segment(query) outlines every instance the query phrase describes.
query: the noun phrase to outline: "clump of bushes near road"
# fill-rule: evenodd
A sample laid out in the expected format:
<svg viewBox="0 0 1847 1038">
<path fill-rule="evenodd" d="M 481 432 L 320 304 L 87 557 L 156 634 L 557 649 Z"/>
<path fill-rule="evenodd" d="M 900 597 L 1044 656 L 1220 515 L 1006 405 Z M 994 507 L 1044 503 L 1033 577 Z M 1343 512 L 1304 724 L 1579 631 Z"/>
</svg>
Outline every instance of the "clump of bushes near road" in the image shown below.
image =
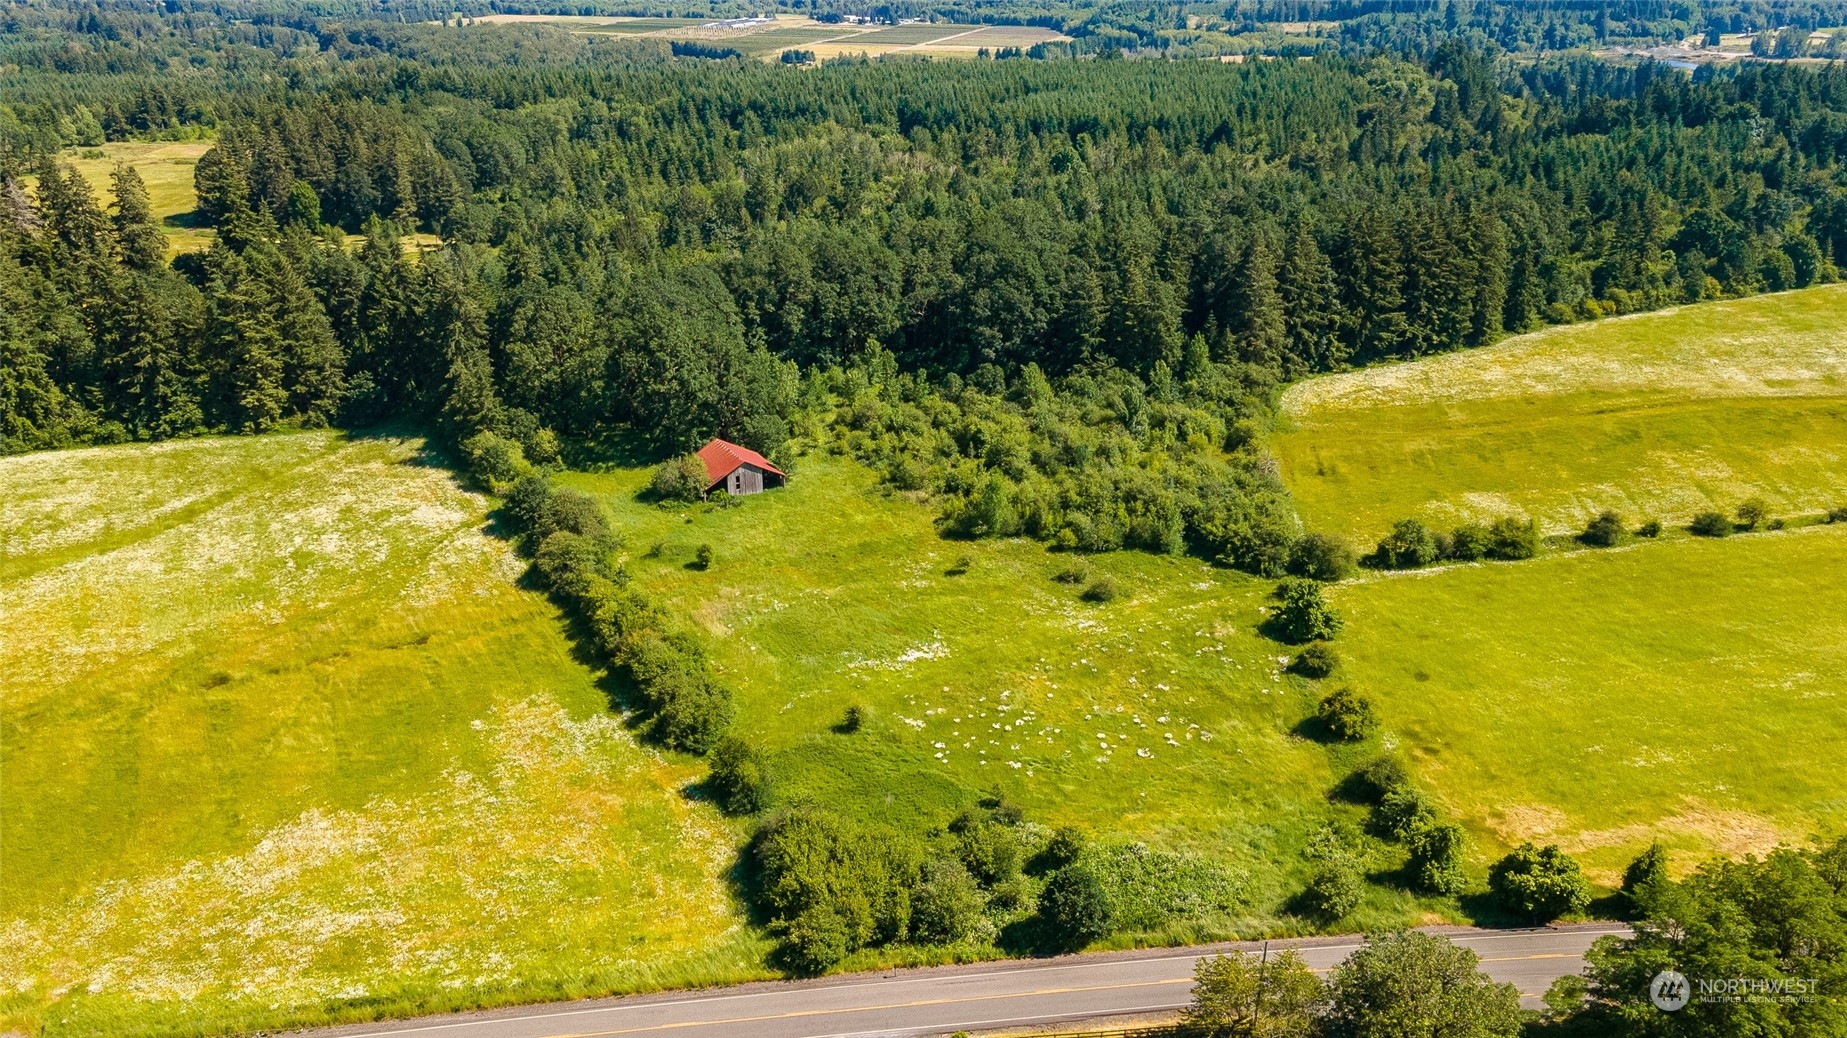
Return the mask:
<svg viewBox="0 0 1847 1038">
<path fill-rule="evenodd" d="M 993 944 L 1020 951 L 1074 950 L 1119 930 L 1155 931 L 1175 920 L 1229 915 L 1243 902 L 1243 876 L 1225 865 L 1200 858 L 1151 850 L 1141 845 L 1094 845 L 1075 830 L 1050 831 L 1026 821 L 1012 804 L 992 797 L 957 814 L 939 829 L 919 834 L 861 821 L 813 804 L 791 805 L 772 814 L 759 827 L 747 851 L 751 896 L 783 943 L 780 954 L 788 968 L 808 974 L 825 971 L 862 948 L 899 944 L 932 945 Z"/>
</svg>

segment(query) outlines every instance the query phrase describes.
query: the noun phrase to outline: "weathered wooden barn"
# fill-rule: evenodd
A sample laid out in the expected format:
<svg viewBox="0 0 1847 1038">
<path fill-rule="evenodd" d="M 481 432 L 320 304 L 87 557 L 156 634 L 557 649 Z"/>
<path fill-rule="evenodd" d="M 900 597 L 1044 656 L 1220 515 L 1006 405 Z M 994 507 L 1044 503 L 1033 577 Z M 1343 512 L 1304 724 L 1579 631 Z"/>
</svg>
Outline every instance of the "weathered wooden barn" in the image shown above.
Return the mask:
<svg viewBox="0 0 1847 1038">
<path fill-rule="evenodd" d="M 786 475 L 757 453 L 746 448 L 722 440 L 714 439 L 699 450 L 696 454 L 705 466 L 708 478 L 707 493 L 720 490 L 734 496 L 758 493 L 765 489 L 784 486 Z"/>
</svg>

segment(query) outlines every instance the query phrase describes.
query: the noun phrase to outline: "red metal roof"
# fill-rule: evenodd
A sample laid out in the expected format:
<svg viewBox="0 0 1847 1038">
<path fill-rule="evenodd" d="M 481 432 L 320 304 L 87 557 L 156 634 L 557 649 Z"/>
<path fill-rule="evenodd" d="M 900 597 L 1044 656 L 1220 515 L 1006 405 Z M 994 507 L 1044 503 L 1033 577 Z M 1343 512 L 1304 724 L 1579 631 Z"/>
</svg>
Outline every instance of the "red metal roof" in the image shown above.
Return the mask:
<svg viewBox="0 0 1847 1038">
<path fill-rule="evenodd" d="M 786 474 L 771 464 L 759 454 L 749 449 L 715 438 L 699 450 L 697 455 L 706 467 L 709 483 L 718 483 L 741 465 L 750 464 L 763 470 L 786 478 Z"/>
</svg>

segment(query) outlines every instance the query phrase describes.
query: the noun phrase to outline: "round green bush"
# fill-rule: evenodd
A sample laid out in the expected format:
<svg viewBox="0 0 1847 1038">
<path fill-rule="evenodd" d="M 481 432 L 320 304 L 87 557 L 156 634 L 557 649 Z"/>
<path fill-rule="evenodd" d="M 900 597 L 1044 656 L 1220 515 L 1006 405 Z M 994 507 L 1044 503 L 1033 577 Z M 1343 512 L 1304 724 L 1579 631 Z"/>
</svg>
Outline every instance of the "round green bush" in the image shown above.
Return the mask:
<svg viewBox="0 0 1847 1038">
<path fill-rule="evenodd" d="M 1478 523 L 1465 523 L 1455 529 L 1446 542 L 1444 554 L 1449 558 L 1460 561 L 1477 561 L 1488 556 L 1491 543 L 1491 535 L 1488 526 Z"/>
<path fill-rule="evenodd" d="M 704 754 L 713 747 L 731 724 L 734 709 L 730 690 L 707 677 L 701 675 L 670 683 L 660 683 L 659 688 L 664 690 L 653 723 L 653 732 L 667 747 L 693 754 Z"/>
<path fill-rule="evenodd" d="M 1401 569 L 1422 567 L 1436 561 L 1442 553 L 1436 538 L 1423 522 L 1409 518 L 1398 521 L 1387 536 L 1379 541 L 1374 554 L 1375 564 L 1386 568 Z"/>
<path fill-rule="evenodd" d="M 1762 497 L 1753 497 L 1740 504 L 1735 513 L 1739 526 L 1746 530 L 1755 530 L 1769 519 L 1769 508 L 1767 503 Z"/>
<path fill-rule="evenodd" d="M 1081 861 L 1061 868 L 1050 877 L 1039 899 L 1039 917 L 1050 933 L 1069 947 L 1080 947 L 1109 934 L 1114 927 L 1115 907 L 1100 876 L 1088 865 Z"/>
<path fill-rule="evenodd" d="M 1321 533 L 1311 533 L 1296 541 L 1290 550 L 1287 564 L 1289 572 L 1298 576 L 1326 582 L 1340 581 L 1352 575 L 1357 563 L 1355 553 L 1345 541 L 1332 535 Z"/>
<path fill-rule="evenodd" d="M 1420 830 L 1434 824 L 1438 817 L 1436 807 L 1423 792 L 1407 782 L 1385 792 L 1374 811 L 1377 827 L 1393 838 L 1402 841 L 1407 840 Z"/>
<path fill-rule="evenodd" d="M 1276 592 L 1282 603 L 1272 619 L 1276 634 L 1284 641 L 1295 644 L 1335 638 L 1342 626 L 1342 619 L 1325 601 L 1320 583 L 1306 578 L 1289 577 L 1280 582 Z"/>
<path fill-rule="evenodd" d="M 1302 897 L 1302 903 L 1309 913 L 1326 922 L 1335 921 L 1351 913 L 1360 903 L 1364 895 L 1365 881 L 1356 865 L 1347 856 L 1337 856 L 1322 863 L 1311 875 Z"/>
<path fill-rule="evenodd" d="M 1640 524 L 1636 531 L 1636 535 L 1645 538 L 1656 538 L 1661 534 L 1663 526 L 1659 519 L 1649 519 Z"/>
<path fill-rule="evenodd" d="M 1407 842 L 1410 854 L 1408 868 L 1415 886 L 1426 892 L 1443 895 L 1460 894 L 1467 885 L 1464 857 L 1465 834 L 1461 827 L 1453 822 L 1440 822 L 1426 825 L 1412 832 Z"/>
<path fill-rule="evenodd" d="M 1307 646 L 1291 661 L 1289 669 L 1293 673 L 1312 679 L 1320 679 L 1329 676 L 1338 668 L 1338 658 L 1331 648 L 1325 644 L 1317 642 Z"/>
<path fill-rule="evenodd" d="M 1734 531 L 1733 522 L 1722 513 L 1715 511 L 1707 511 L 1697 514 L 1689 526 L 1689 531 L 1698 536 L 1721 538 L 1728 536 Z"/>
<path fill-rule="evenodd" d="M 1611 547 L 1621 545 L 1627 538 L 1628 534 L 1620 515 L 1613 511 L 1605 511 L 1590 521 L 1580 537 L 1581 541 L 1587 544 L 1600 547 Z"/>
<path fill-rule="evenodd" d="M 760 754 L 742 740 L 732 735 L 717 740 L 710 753 L 711 769 L 708 781 L 715 800 L 726 813 L 733 815 L 747 815 L 760 813 L 769 805 L 771 784 L 766 766 Z"/>
<path fill-rule="evenodd" d="M 1362 802 L 1378 804 L 1389 792 L 1409 786 L 1411 781 L 1408 771 L 1401 758 L 1389 753 L 1374 758 L 1354 771 L 1343 784 L 1351 797 Z"/>
<path fill-rule="evenodd" d="M 1080 598 L 1085 601 L 1098 604 L 1111 602 L 1119 596 L 1118 584 L 1110 577 L 1106 575 L 1095 578 L 1080 594 Z"/>
<path fill-rule="evenodd" d="M 650 496 L 657 500 L 685 502 L 699 501 L 703 496 L 708 485 L 708 473 L 704 464 L 696 455 L 689 454 L 668 460 L 656 468 L 651 476 L 648 489 Z"/>
<path fill-rule="evenodd" d="M 1360 741 L 1377 730 L 1378 722 L 1374 708 L 1367 698 L 1349 687 L 1342 687 L 1324 697 L 1317 706 L 1316 716 L 1331 735 L 1340 741 Z"/>
<path fill-rule="evenodd" d="M 1564 915 L 1582 911 L 1590 903 L 1591 889 L 1577 861 L 1552 844 L 1541 849 L 1527 842 L 1496 863 L 1489 871 L 1489 889 L 1501 906 L 1510 913 L 1531 919 L 1537 923 L 1549 922 Z"/>
</svg>

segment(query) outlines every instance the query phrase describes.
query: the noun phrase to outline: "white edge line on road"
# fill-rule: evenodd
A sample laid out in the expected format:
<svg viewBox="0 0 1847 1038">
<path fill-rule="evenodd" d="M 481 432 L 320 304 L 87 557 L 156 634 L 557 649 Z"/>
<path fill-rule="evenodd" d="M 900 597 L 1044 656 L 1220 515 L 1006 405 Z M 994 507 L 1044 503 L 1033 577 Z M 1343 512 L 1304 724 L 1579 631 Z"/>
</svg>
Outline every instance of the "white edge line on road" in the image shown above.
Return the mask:
<svg viewBox="0 0 1847 1038">
<path fill-rule="evenodd" d="M 541 1013 L 517 1014 L 473 1020 L 464 1020 L 344 1034 L 336 1038 L 384 1038 L 388 1036 L 476 1026 L 502 1025 L 517 1021 L 533 1021 L 576 1016 L 785 995 L 794 989 L 777 988 L 772 990 L 582 1008 Z M 1173 950 L 1169 953 L 1084 962 L 1031 965 L 969 972 L 968 977 L 987 977 L 1201 958 L 1209 952 Z M 1627 928 L 1590 931 L 1523 931 L 1507 933 L 1460 935 L 1448 938 L 1453 943 L 1543 936 L 1553 932 L 1557 936 L 1598 936 L 1628 933 Z M 871 988 L 954 979 L 931 975 L 849 981 L 806 988 L 812 993 L 851 988 Z M 1365 946 L 1358 943 L 1301 946 L 1293 949 L 1305 951 L 1353 951 Z"/>
<path fill-rule="evenodd" d="M 1084 1013 L 1049 1016 L 1039 1015 L 966 1022 L 958 1026 L 962 1029 L 1019 1023 L 1054 1023 L 1144 1012 L 1155 1012 L 1183 1008 L 1191 1002 L 1181 1002 L 1110 1010 L 1106 1013 Z M 813 1037 L 818 1038 L 910 1038 L 916 1036 L 941 1034 L 940 1025 L 922 1027 L 900 1028 L 877 1031 L 853 1031 Z"/>
</svg>

